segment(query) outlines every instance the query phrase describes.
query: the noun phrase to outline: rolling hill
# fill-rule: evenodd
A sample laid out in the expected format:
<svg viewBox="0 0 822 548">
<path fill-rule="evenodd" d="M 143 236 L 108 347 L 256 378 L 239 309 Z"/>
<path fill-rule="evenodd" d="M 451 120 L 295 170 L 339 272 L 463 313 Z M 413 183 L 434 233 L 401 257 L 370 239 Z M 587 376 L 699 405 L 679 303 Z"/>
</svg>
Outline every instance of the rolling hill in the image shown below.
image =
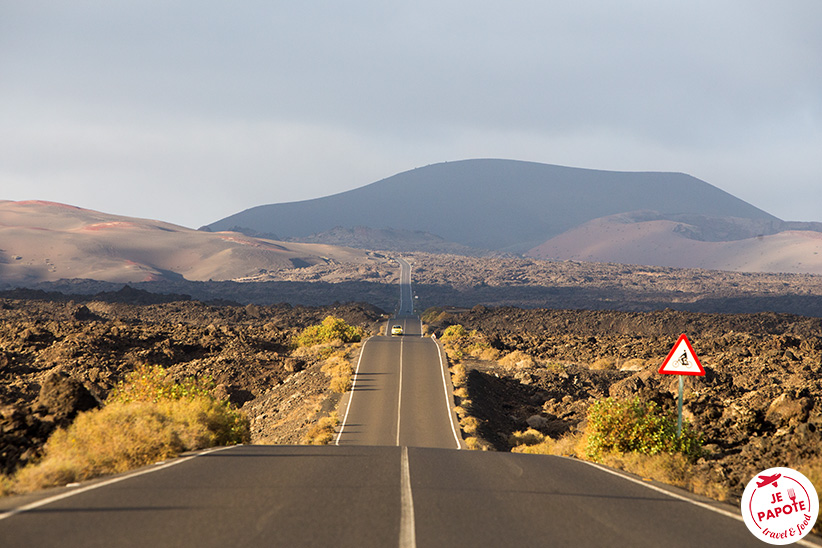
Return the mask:
<svg viewBox="0 0 822 548">
<path fill-rule="evenodd" d="M 316 244 L 285 243 L 258 239 L 235 233 L 207 233 L 157 221 L 112 215 L 58 203 L 38 201 L 0 201 L 0 283 L 15 284 L 81 278 L 113 282 L 135 282 L 161 280 L 229 280 L 258 275 L 262 271 L 308 266 L 336 260 L 343 262 L 367 261 L 367 255 L 363 251 Z"/>
<path fill-rule="evenodd" d="M 761 234 L 750 237 L 714 241 L 702 239 L 700 227 L 683 221 L 675 221 L 639 215 L 623 214 L 593 220 L 553 238 L 530 250 L 527 255 L 534 258 L 634 264 L 686 268 L 748 272 L 768 272 L 822 274 L 822 233 L 811 230 L 787 230 L 772 234 Z"/>
</svg>

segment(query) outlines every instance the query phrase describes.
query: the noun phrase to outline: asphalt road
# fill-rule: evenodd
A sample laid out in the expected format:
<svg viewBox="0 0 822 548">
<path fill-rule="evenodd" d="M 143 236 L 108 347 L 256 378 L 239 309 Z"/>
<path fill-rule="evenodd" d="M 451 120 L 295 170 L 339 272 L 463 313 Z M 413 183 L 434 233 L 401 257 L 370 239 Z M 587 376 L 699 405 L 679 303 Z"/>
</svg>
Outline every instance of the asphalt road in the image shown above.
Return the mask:
<svg viewBox="0 0 822 548">
<path fill-rule="evenodd" d="M 397 315 L 387 322 L 383 335 L 372 337 L 364 343 L 356 368 L 352 390 L 341 408 L 343 419 L 335 444 L 340 445 L 399 446 L 459 449 L 462 445 L 456 416 L 453 411 L 452 390 L 443 351 L 434 339 L 422 336 L 422 327 L 419 317 L 414 315 L 411 279 L 411 264 L 400 258 L 401 272 L 400 295 Z M 400 325 L 403 329 L 403 336 L 390 336 L 391 326 Z"/>
<path fill-rule="evenodd" d="M 405 333 L 401 336 L 378 336 L 368 339 L 363 346 L 354 377 L 353 387 L 345 406 L 341 427 L 336 441 L 337 445 L 403 446 L 459 449 L 461 444 L 456 417 L 453 412 L 450 382 L 443 354 L 436 341 L 420 335 L 421 325 L 418 317 L 393 318 L 388 325 L 402 325 Z"/>
<path fill-rule="evenodd" d="M 130 474 L 29 496 L 0 499 L 0 547 L 237 547 L 250 546 L 419 547 L 500 546 L 641 547 L 764 546 L 747 531 L 737 507 L 700 500 L 674 489 L 662 488 L 579 461 L 555 457 L 459 450 L 438 343 L 420 335 L 410 287 L 410 266 L 405 263 L 398 318 L 391 320 L 405 325 L 404 337 L 374 336 L 363 345 L 347 417 L 334 446 L 237 446 L 180 458 Z"/>
<path fill-rule="evenodd" d="M 423 448 L 347 446 L 343 447 L 241 446 L 202 455 L 176 465 L 85 492 L 0 520 L 0 545 L 7 547 L 42 547 L 286 546 L 390 547 L 523 546 L 624 547 L 762 546 L 738 520 L 653 490 L 578 461 L 554 457 Z"/>
</svg>

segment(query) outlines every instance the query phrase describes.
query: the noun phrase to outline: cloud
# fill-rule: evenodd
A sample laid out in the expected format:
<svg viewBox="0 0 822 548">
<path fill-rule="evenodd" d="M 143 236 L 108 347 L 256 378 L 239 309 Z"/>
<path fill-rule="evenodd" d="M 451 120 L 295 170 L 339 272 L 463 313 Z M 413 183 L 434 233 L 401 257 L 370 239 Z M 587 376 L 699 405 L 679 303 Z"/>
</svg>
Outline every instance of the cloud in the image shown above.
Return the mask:
<svg viewBox="0 0 822 548">
<path fill-rule="evenodd" d="M 5 198 L 31 193 L 122 213 L 160 217 L 192 226 L 206 223 L 251 205 L 319 196 L 362 185 L 418 165 L 474 157 L 506 157 L 605 169 L 685 171 L 706 180 L 786 219 L 816 216 L 809 202 L 792 196 L 817 196 L 822 138 L 822 39 L 817 30 L 822 4 L 814 0 L 778 4 L 766 0 L 672 3 L 632 0 L 616 4 L 589 1 L 567 3 L 518 0 L 506 3 L 462 0 L 399 5 L 373 1 L 245 2 L 228 6 L 219 2 L 91 1 L 58 4 L 33 0 L 5 7 L 0 26 L 0 114 L 5 122 L 0 131 L 0 176 Z"/>
</svg>

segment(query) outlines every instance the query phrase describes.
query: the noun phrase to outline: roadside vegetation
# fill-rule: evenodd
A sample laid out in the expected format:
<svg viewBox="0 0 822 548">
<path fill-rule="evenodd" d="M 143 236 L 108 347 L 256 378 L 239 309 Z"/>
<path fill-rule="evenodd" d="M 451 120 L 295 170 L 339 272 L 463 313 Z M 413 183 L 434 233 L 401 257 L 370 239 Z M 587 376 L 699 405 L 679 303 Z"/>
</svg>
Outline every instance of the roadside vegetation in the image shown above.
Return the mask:
<svg viewBox="0 0 822 548">
<path fill-rule="evenodd" d="M 350 325 L 342 319 L 332 316 L 328 316 L 319 324 L 307 327 L 294 337 L 293 344 L 295 348 L 294 356 L 318 358 L 325 361 L 320 370 L 329 377 L 329 387 L 334 393 L 343 394 L 352 388 L 354 368 L 349 358 L 352 352 L 357 349 L 365 334 L 362 328 Z M 333 441 L 340 420 L 336 408 L 317 419 L 323 412 L 322 406 L 318 406 L 315 412 L 308 418 L 309 422 L 317 421 L 306 432 L 301 439 L 302 444 L 315 445 L 324 445 Z"/>
<path fill-rule="evenodd" d="M 310 427 L 304 435 L 301 442 L 305 445 L 326 445 L 332 442 L 336 434 L 336 429 L 340 422 L 336 410 L 319 419 L 316 424 Z"/>
<path fill-rule="evenodd" d="M 129 374 L 107 398 L 102 408 L 80 413 L 68 427 L 56 430 L 49 439 L 39 460 L 19 470 L 11 477 L 4 477 L 0 487 L 6 494 L 28 492 L 48 487 L 83 481 L 99 476 L 122 472 L 177 456 L 182 453 L 210 447 L 250 442 L 249 423 L 246 417 L 228 403 L 213 396 L 214 382 L 191 378 L 178 382 L 173 380 L 161 366 L 141 366 Z"/>
<path fill-rule="evenodd" d="M 622 399 L 609 397 L 596 402 L 589 407 L 586 426 L 581 433 L 572 433 L 554 440 L 533 428 L 515 432 L 508 438 L 514 452 L 576 457 L 630 472 L 646 478 L 681 487 L 720 500 L 727 499 L 727 492 L 704 480 L 691 466 L 702 456 L 702 440 L 687 422 L 683 423 L 682 435 L 677 437 L 677 419 L 675 415 L 662 413 L 656 403 L 644 401 L 639 398 Z"/>
<path fill-rule="evenodd" d="M 352 326 L 347 323 L 343 319 L 332 316 L 328 316 L 319 324 L 311 326 L 304 329 L 294 338 L 293 343 L 295 348 L 315 347 L 325 345 L 330 345 L 338 342 L 343 344 L 360 342 L 364 335 L 364 331 L 361 327 Z"/>
<path fill-rule="evenodd" d="M 455 410 L 463 433 L 463 438 L 468 448 L 474 450 L 488 450 L 492 448 L 480 435 L 481 420 L 472 415 L 472 402 L 469 396 L 467 385 L 468 376 L 465 367 L 460 361 L 467 356 L 484 357 L 480 359 L 495 359 L 499 356 L 499 352 L 492 348 L 488 342 L 476 331 L 468 332 L 462 325 L 451 325 L 445 329 L 441 337 L 441 341 L 446 351 L 450 365 L 449 369 L 454 390 L 454 394 L 457 399 Z"/>
<path fill-rule="evenodd" d="M 683 426 L 682 437 L 677 437 L 676 416 L 664 413 L 653 401 L 645 401 L 637 397 L 625 399 L 607 397 L 589 406 L 583 428 L 555 439 L 534 428 L 514 432 L 508 440 L 513 452 L 567 456 L 596 462 L 647 478 L 678 486 L 720 500 L 725 500 L 728 495 L 727 491 L 705 479 L 695 471 L 693 464 L 702 456 L 702 441 L 686 420 Z M 463 360 L 470 358 L 496 362 L 503 368 L 515 371 L 534 367 L 563 368 L 558 364 L 540 362 L 528 353 L 516 350 L 504 355 L 490 345 L 481 333 L 465 329 L 462 325 L 454 324 L 445 328 L 441 337 L 451 363 L 452 380 L 458 404 L 456 408 L 467 445 L 472 449 L 488 450 L 492 445 L 481 438 L 482 421 L 472 414 L 472 403 L 468 389 L 468 376 Z M 614 360 L 599 360 L 591 369 L 609 369 L 615 367 Z M 437 322 L 447 312 L 429 311 L 432 321 Z"/>
</svg>

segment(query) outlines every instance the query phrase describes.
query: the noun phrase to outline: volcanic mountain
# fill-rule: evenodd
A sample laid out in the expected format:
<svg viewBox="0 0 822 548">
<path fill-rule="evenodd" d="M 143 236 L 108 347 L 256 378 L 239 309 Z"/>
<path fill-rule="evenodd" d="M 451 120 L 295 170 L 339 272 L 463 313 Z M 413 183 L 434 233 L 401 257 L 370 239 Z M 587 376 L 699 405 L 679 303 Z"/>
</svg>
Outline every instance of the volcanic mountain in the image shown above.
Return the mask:
<svg viewBox="0 0 822 548">
<path fill-rule="evenodd" d="M 551 238 L 596 218 L 640 210 L 656 211 L 666 216 L 687 214 L 714 217 L 751 219 L 764 226 L 779 225 L 779 219 L 703 181 L 681 173 L 599 171 L 509 160 L 480 159 L 435 164 L 401 173 L 366 186 L 331 196 L 299 202 L 264 205 L 249 209 L 208 225 L 209 230 L 236 230 L 251 234 L 276 235 L 278 239 L 300 239 L 339 228 L 367 227 L 431 233 L 446 240 L 475 248 L 504 251 L 523 252 Z"/>
<path fill-rule="evenodd" d="M 446 252 L 465 253 L 467 249 L 526 254 L 537 258 L 564 259 L 752 271 L 822 273 L 822 260 L 815 254 L 822 230 L 821 223 L 788 223 L 704 181 L 683 173 L 657 172 L 618 172 L 575 168 L 511 160 L 477 159 L 436 164 L 404 172 L 350 191 L 311 200 L 254 207 L 203 227 L 207 230 L 231 230 L 292 241 L 340 243 L 354 247 L 370 248 L 388 233 L 394 238 L 391 250 Z"/>
</svg>

